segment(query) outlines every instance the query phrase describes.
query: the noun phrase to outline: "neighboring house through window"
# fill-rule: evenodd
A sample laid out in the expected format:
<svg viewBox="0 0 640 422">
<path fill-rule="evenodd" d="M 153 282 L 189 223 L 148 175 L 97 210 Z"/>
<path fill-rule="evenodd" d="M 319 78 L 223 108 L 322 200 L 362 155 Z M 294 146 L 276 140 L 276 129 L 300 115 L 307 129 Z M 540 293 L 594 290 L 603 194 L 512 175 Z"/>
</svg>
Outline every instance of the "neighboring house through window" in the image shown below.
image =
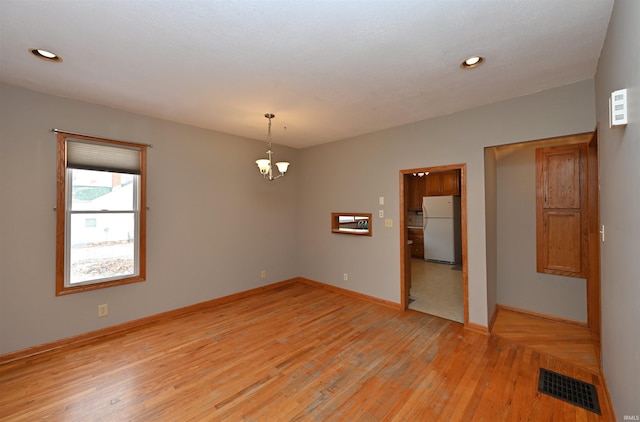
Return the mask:
<svg viewBox="0 0 640 422">
<path fill-rule="evenodd" d="M 146 145 L 104 139 L 58 131 L 57 235 L 56 254 L 56 294 L 60 295 L 108 287 L 146 280 L 146 177 Z"/>
</svg>

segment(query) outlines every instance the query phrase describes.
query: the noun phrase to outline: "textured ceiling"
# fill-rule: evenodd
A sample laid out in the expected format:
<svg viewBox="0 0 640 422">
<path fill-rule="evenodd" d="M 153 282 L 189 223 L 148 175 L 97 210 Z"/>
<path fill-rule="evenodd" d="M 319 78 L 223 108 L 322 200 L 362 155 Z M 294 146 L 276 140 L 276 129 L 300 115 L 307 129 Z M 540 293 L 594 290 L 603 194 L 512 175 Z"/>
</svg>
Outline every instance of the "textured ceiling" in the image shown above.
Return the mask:
<svg viewBox="0 0 640 422">
<path fill-rule="evenodd" d="M 267 123 L 264 113 L 274 112 L 273 143 L 302 148 L 405 124 L 594 77 L 614 0 L 322 0 L 232 1 L 200 0 L 0 0 L 0 81 L 40 91 L 264 141 Z M 63 57 L 63 63 L 48 63 L 30 55 L 28 48 L 48 48 Z M 474 70 L 461 70 L 458 63 L 471 54 L 486 56 L 486 63 Z"/>
</svg>

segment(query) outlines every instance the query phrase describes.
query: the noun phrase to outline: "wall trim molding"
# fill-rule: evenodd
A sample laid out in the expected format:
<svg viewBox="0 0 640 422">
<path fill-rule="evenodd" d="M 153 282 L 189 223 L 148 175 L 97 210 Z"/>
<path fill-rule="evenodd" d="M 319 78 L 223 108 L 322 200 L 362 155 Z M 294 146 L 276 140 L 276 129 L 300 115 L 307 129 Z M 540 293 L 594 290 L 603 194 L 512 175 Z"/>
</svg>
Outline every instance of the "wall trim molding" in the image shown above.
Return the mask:
<svg viewBox="0 0 640 422">
<path fill-rule="evenodd" d="M 468 330 L 487 336 L 489 336 L 489 331 L 487 327 L 483 325 L 474 323 L 472 322 L 468 322 L 468 323 L 464 325 L 464 329 Z"/>
<path fill-rule="evenodd" d="M 500 304 L 496 304 L 496 308 L 494 312 L 496 316 L 500 309 L 502 309 L 516 313 L 522 314 L 528 316 L 550 321 L 573 325 L 583 328 L 588 328 L 588 324 L 585 322 L 578 321 L 570 319 L 539 313 L 532 311 Z"/>
<path fill-rule="evenodd" d="M 9 353 L 0 355 L 0 365 L 23 359 L 73 346 L 78 346 L 90 343 L 99 339 L 124 333 L 143 326 L 206 308 L 225 304 L 248 297 L 254 296 L 263 292 L 281 287 L 285 285 L 300 281 L 298 277 L 282 281 L 222 297 L 153 315 L 97 330 L 61 339 Z"/>
<path fill-rule="evenodd" d="M 492 330 L 497 318 L 499 307 L 499 306 L 501 306 L 496 304 L 491 315 L 488 328 L 490 333 Z"/>
<path fill-rule="evenodd" d="M 389 301 L 357 292 L 324 283 L 301 277 L 299 277 L 297 281 L 304 283 L 320 288 L 321 288 L 337 293 L 353 297 L 375 303 L 398 310 L 402 310 L 400 303 Z"/>
<path fill-rule="evenodd" d="M 134 320 L 112 326 L 65 338 L 5 354 L 0 355 L 0 365 L 71 347 L 84 345 L 111 336 L 123 334 L 146 325 L 204 309 L 229 303 L 297 282 L 306 284 L 329 291 L 363 300 L 401 311 L 407 311 L 401 308 L 401 304 L 328 284 L 301 277 L 293 278 L 199 303 Z M 487 326 L 469 322 L 463 328 L 485 335 L 490 335 Z"/>
<path fill-rule="evenodd" d="M 611 396 L 609 392 L 608 386 L 604 372 L 601 365 L 600 373 L 598 374 L 602 383 L 603 390 L 603 395 L 605 398 L 607 402 L 607 406 L 609 407 L 613 420 L 618 420 L 615 415 L 615 410 L 612 403 Z"/>
<path fill-rule="evenodd" d="M 256 288 L 203 302 L 145 317 L 116 325 L 61 339 L 9 353 L 0 355 L 0 365 L 54 351 L 74 346 L 84 345 L 106 337 L 122 334 L 143 326 L 207 308 L 225 304 L 249 297 L 296 282 L 300 282 L 330 291 L 400 310 L 400 304 L 323 283 L 300 277 L 296 277 L 291 279 L 285 280 Z"/>
</svg>

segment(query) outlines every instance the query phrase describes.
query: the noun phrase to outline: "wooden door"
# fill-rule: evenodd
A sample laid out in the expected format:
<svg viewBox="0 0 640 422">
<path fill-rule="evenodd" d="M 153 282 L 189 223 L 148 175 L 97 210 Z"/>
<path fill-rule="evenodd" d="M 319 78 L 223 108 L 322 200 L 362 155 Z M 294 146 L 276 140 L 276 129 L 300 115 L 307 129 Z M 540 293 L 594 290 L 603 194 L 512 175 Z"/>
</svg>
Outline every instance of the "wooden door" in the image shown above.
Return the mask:
<svg viewBox="0 0 640 422">
<path fill-rule="evenodd" d="M 587 200 L 587 143 L 536 149 L 537 196 L 537 271 L 541 272 L 574 277 L 586 278 L 588 269 L 588 223 Z"/>
</svg>

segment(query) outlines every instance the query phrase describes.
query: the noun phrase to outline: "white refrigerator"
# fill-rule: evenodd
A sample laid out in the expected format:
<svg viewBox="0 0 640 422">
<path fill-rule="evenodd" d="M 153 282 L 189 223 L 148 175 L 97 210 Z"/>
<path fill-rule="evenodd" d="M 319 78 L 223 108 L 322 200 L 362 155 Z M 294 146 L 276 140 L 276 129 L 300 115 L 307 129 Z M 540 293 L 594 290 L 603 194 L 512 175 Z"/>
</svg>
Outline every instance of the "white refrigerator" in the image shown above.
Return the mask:
<svg viewBox="0 0 640 422">
<path fill-rule="evenodd" d="M 455 235 L 455 225 L 457 213 L 455 208 L 459 203 L 459 197 L 449 196 L 431 196 L 429 197 L 423 197 L 423 205 L 424 253 L 424 261 L 432 261 L 450 263 L 455 263 L 455 250 L 456 246 Z"/>
</svg>

